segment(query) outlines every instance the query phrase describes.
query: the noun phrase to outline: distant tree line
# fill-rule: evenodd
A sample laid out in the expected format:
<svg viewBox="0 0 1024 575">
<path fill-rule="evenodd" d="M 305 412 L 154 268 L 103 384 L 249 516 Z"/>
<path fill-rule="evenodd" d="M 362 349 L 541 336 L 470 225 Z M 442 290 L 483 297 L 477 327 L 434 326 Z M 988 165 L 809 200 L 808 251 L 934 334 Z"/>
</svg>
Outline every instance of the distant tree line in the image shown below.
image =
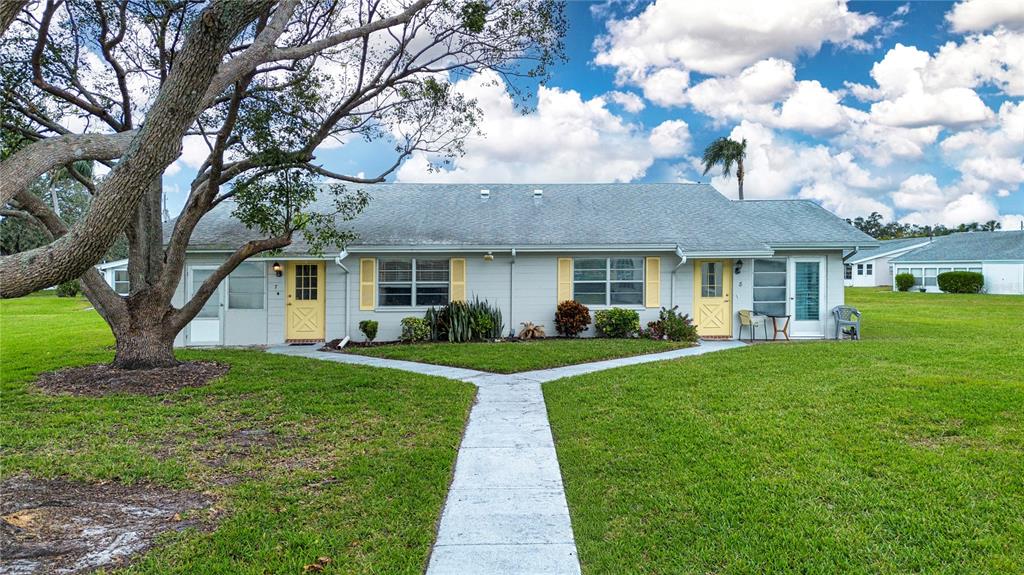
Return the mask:
<svg viewBox="0 0 1024 575">
<path fill-rule="evenodd" d="M 853 219 L 847 218 L 847 222 L 876 239 L 883 240 L 917 237 L 943 236 L 959 232 L 986 231 L 995 231 L 1001 229 L 1001 225 L 998 221 L 990 220 L 984 223 L 962 223 L 955 227 L 949 227 L 942 225 L 925 225 L 907 224 L 894 221 L 883 224 L 883 217 L 877 212 L 872 212 L 867 218 L 859 217 Z"/>
</svg>

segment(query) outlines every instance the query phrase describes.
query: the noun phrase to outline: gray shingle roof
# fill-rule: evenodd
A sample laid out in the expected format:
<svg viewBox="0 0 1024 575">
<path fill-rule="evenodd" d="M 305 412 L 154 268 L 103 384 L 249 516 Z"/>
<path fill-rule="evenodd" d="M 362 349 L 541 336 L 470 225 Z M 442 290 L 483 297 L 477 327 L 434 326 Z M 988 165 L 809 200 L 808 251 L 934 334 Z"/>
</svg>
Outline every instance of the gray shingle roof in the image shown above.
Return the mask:
<svg viewBox="0 0 1024 575">
<path fill-rule="evenodd" d="M 930 242 L 928 237 L 914 237 L 880 241 L 878 247 L 870 247 L 861 249 L 845 263 L 853 264 L 860 263 L 879 257 L 884 254 L 888 254 Z"/>
<path fill-rule="evenodd" d="M 677 245 L 691 252 L 730 251 L 764 251 L 770 245 L 812 244 L 845 247 L 874 245 L 874 240 L 811 201 L 793 200 L 733 202 L 705 184 L 378 184 L 357 186 L 349 185 L 349 189 L 362 189 L 370 195 L 369 205 L 355 220 L 339 223 L 359 234 L 353 246 L 513 246 L 530 247 L 576 245 Z M 202 218 L 191 239 L 190 249 L 231 249 L 256 235 L 231 216 L 235 204 L 226 201 Z M 285 252 L 303 253 L 308 249 L 299 234 Z M 322 197 L 316 206 L 327 210 L 328 199 Z M 543 189 L 543 197 L 538 200 L 533 197 L 533 189 Z M 480 189 L 490 190 L 489 199 L 481 199 Z"/>
<path fill-rule="evenodd" d="M 999 231 L 997 232 L 974 232 L 958 233 L 937 237 L 929 244 L 913 250 L 893 259 L 892 262 L 967 261 L 986 261 L 1009 260 L 1024 261 L 1024 231 Z"/>
</svg>

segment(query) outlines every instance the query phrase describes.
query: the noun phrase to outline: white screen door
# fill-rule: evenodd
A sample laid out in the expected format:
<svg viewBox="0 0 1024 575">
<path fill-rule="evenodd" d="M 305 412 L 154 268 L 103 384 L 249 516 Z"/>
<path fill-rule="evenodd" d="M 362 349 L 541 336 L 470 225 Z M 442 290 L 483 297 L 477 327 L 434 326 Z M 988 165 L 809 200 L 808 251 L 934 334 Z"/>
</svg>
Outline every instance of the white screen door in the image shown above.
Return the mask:
<svg viewBox="0 0 1024 575">
<path fill-rule="evenodd" d="M 189 332 L 188 343 L 192 345 L 218 345 L 222 343 L 223 290 L 219 285 L 189 325 Z M 215 268 L 211 267 L 191 267 L 190 271 L 189 292 L 190 296 L 195 293 L 202 284 L 213 272 Z"/>
<path fill-rule="evenodd" d="M 820 257 L 797 257 L 789 259 L 790 313 L 792 317 L 791 334 L 795 337 L 823 337 L 826 323 L 825 260 Z"/>
</svg>

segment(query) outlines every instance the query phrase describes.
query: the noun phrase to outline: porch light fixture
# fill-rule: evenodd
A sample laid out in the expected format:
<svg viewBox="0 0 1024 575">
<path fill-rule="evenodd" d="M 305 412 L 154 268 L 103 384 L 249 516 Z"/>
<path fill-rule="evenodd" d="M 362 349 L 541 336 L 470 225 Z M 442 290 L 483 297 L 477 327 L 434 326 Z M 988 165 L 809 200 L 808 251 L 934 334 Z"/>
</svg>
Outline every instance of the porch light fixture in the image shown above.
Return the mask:
<svg viewBox="0 0 1024 575">
<path fill-rule="evenodd" d="M 743 267 L 743 260 L 739 258 L 736 262 L 734 270 L 735 275 L 740 275 L 741 271 Z"/>
<path fill-rule="evenodd" d="M 272 269 L 277 277 L 281 277 L 282 275 L 283 270 L 282 265 L 278 262 L 274 262 L 272 266 Z"/>
<path fill-rule="evenodd" d="M 487 252 L 484 256 L 484 260 L 489 262 L 494 260 L 494 256 L 492 252 Z"/>
</svg>

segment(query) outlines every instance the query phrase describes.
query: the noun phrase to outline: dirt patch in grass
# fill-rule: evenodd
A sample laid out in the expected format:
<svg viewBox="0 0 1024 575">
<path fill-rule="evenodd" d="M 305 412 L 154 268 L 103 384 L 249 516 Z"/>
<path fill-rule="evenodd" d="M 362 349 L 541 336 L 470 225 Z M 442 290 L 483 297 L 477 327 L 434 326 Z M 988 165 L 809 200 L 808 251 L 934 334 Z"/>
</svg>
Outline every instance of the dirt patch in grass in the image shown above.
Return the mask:
<svg viewBox="0 0 1024 575">
<path fill-rule="evenodd" d="M 42 480 L 16 476 L 0 483 L 0 575 L 85 573 L 102 568 L 122 567 L 153 545 L 154 539 L 161 533 L 203 526 L 200 511 L 212 505 L 209 499 L 197 493 L 146 486 L 126 486 L 114 483 L 86 484 L 57 480 Z"/>
<path fill-rule="evenodd" d="M 104 364 L 64 369 L 42 374 L 35 383 L 36 387 L 49 394 L 62 394 L 84 396 L 102 396 L 116 394 L 156 395 L 174 392 L 184 388 L 203 386 L 227 373 L 229 366 L 218 362 L 196 361 L 182 363 L 175 367 L 133 370 L 123 370 Z"/>
</svg>

